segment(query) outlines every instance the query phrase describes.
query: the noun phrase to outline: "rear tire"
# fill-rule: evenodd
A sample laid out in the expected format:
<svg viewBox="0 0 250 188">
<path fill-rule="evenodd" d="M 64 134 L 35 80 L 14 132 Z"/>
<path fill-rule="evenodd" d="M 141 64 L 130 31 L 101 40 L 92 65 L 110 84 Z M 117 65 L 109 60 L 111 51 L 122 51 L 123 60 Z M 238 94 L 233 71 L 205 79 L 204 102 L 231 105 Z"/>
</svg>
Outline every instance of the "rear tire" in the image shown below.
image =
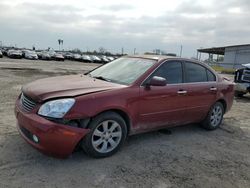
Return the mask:
<svg viewBox="0 0 250 188">
<path fill-rule="evenodd" d="M 202 127 L 208 130 L 214 130 L 218 128 L 220 126 L 223 119 L 223 117 L 225 110 L 223 104 L 220 102 L 216 102 L 210 109 L 210 110 L 207 116 L 203 122 L 201 123 Z"/>
<path fill-rule="evenodd" d="M 107 157 L 112 155 L 118 151 L 123 144 L 126 138 L 127 134 L 127 127 L 125 122 L 123 118 L 118 114 L 114 112 L 106 112 L 99 115 L 94 118 L 93 119 L 88 127 L 92 130 L 87 134 L 82 143 L 82 147 L 87 154 L 92 157 L 98 158 Z"/>
</svg>

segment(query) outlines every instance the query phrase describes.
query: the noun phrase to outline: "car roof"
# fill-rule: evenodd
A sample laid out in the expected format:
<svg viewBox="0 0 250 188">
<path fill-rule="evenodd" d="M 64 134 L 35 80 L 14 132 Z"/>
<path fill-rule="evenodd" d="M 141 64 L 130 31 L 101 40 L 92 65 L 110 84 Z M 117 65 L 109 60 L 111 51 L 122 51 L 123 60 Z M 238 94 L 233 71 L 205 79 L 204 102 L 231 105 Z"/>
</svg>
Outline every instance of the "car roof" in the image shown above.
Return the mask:
<svg viewBox="0 0 250 188">
<path fill-rule="evenodd" d="M 155 60 L 159 62 L 161 62 L 167 60 L 178 60 L 189 61 L 201 64 L 205 64 L 199 61 L 194 59 L 184 58 L 176 56 L 159 55 L 129 55 L 125 57 L 138 58 L 150 59 Z"/>
<path fill-rule="evenodd" d="M 211 67 L 204 63 L 195 59 L 191 59 L 185 58 L 174 56 L 158 55 L 130 55 L 125 57 L 137 58 L 141 58 L 154 60 L 158 62 L 159 63 L 160 63 L 166 60 L 178 60 L 191 62 L 199 64 L 204 66 L 208 68 L 214 72 L 215 72 Z"/>
<path fill-rule="evenodd" d="M 150 59 L 160 61 L 170 59 L 174 59 L 189 60 L 190 62 L 190 59 L 183 58 L 175 56 L 159 55 L 130 55 L 126 57 L 130 57 L 139 58 Z M 193 61 L 192 59 L 191 61 Z"/>
</svg>

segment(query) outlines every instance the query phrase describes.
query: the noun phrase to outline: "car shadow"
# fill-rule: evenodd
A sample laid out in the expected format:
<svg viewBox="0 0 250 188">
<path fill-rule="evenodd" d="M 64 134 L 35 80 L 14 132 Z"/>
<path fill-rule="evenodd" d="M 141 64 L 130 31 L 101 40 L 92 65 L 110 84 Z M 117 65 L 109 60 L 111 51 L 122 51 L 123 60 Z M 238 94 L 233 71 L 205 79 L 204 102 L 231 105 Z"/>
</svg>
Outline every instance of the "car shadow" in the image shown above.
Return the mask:
<svg viewBox="0 0 250 188">
<path fill-rule="evenodd" d="M 234 99 L 238 102 L 243 102 L 241 101 L 246 102 L 250 102 L 250 94 L 246 94 L 241 97 L 234 97 Z"/>
<path fill-rule="evenodd" d="M 206 135 L 215 134 L 220 134 L 219 131 L 226 132 L 219 128 L 218 131 L 209 131 L 205 130 L 197 124 L 182 125 L 184 126 L 173 127 L 145 133 L 129 136 L 120 151 L 114 155 L 104 159 L 109 161 L 110 158 L 118 158 L 122 155 L 129 156 L 134 154 L 132 153 L 137 153 L 138 150 L 146 150 L 150 148 L 154 148 L 158 146 L 163 146 L 168 147 L 174 143 L 176 147 L 181 147 L 181 144 L 183 141 L 196 142 L 196 137 L 201 138 Z M 81 162 L 85 164 L 92 161 L 100 161 L 91 157 L 90 157 L 80 148 L 74 151 L 66 160 L 45 155 L 41 153 L 32 147 L 28 144 L 18 135 L 6 136 L 3 145 L 5 146 L 0 148 L 0 152 L 2 153 L 0 160 L 5 161 L 6 164 L 10 163 L 11 164 L 19 166 L 19 165 L 32 163 L 33 160 L 35 163 L 40 164 L 47 166 L 51 165 L 51 163 L 59 167 L 61 163 L 68 164 L 73 164 L 77 165 L 77 163 Z M 13 162 L 15 161 L 22 161 L 20 162 Z M 9 159 L 6 162 L 5 159 Z M 226 125 L 222 125 L 225 127 Z M 0 166 L 1 169 L 1 163 Z"/>
<path fill-rule="evenodd" d="M 164 129 L 157 131 L 131 136 L 127 140 L 119 152 L 107 158 L 96 159 L 88 156 L 81 150 L 74 152 L 70 157 L 65 160 L 55 158 L 44 155 L 27 144 L 18 134 L 12 135 L 8 135 L 0 137 L 1 141 L 0 150 L 0 177 L 4 181 L 1 183 L 12 186 L 13 182 L 29 182 L 31 186 L 43 187 L 46 182 L 50 183 L 54 188 L 61 181 L 65 185 L 62 187 L 81 187 L 82 183 L 87 187 L 108 187 L 112 181 L 118 184 L 112 187 L 118 187 L 119 183 L 124 180 L 130 182 L 130 178 L 137 183 L 143 175 L 143 181 L 147 181 L 150 177 L 157 179 L 165 172 L 172 172 L 173 175 L 167 173 L 167 178 L 172 177 L 175 179 L 180 176 L 179 172 L 184 170 L 191 170 L 189 164 L 194 165 L 194 160 L 201 159 L 198 163 L 198 168 L 202 167 L 207 168 L 206 164 L 214 165 L 209 160 L 213 162 L 216 158 L 210 153 L 214 151 L 215 147 L 219 146 L 216 152 L 219 152 L 221 147 L 225 147 L 221 141 L 221 135 L 230 134 L 220 129 L 213 131 L 207 131 L 196 124 L 190 124 L 188 125 Z M 185 179 L 188 174 L 181 174 Z M 208 159 L 203 167 L 204 159 Z M 25 184 L 21 184 L 20 187 L 25 187 Z M 215 146 L 211 148 L 207 145 Z"/>
<path fill-rule="evenodd" d="M 235 101 L 239 102 L 243 102 L 250 103 L 250 94 L 247 94 L 242 97 L 235 97 Z"/>
<path fill-rule="evenodd" d="M 133 153 L 140 149 L 147 148 L 154 148 L 154 146 L 163 145 L 168 145 L 176 140 L 181 140 L 186 139 L 192 142 L 197 135 L 200 137 L 211 134 L 218 134 L 217 131 L 222 131 L 224 135 L 224 130 L 220 128 L 214 131 L 208 131 L 201 127 L 200 124 L 186 124 L 188 125 L 183 125 L 174 127 L 164 128 L 159 130 L 133 135 L 128 137 L 119 152 L 112 156 L 107 158 L 107 159 L 115 157 L 121 155 L 131 153 L 129 152 Z M 72 155 L 68 158 L 67 159 L 69 160 L 78 161 L 86 161 L 99 160 L 101 159 L 96 159 L 89 156 L 85 153 L 83 149 L 79 148 L 72 153 Z M 228 127 L 228 125 L 223 125 L 223 127 Z M 180 143 L 176 143 L 177 145 Z"/>
<path fill-rule="evenodd" d="M 184 125 L 173 127 L 165 128 L 155 131 L 143 133 L 136 135 L 129 136 L 127 140 L 128 146 L 131 145 L 135 145 L 139 143 L 137 142 L 147 142 L 151 143 L 155 139 L 160 141 L 162 138 L 166 138 L 171 139 L 171 138 L 185 135 L 188 137 L 188 135 L 191 135 L 195 133 L 203 133 L 204 131 L 207 132 L 202 128 L 201 128 L 199 124 L 187 124 L 189 125 Z"/>
</svg>

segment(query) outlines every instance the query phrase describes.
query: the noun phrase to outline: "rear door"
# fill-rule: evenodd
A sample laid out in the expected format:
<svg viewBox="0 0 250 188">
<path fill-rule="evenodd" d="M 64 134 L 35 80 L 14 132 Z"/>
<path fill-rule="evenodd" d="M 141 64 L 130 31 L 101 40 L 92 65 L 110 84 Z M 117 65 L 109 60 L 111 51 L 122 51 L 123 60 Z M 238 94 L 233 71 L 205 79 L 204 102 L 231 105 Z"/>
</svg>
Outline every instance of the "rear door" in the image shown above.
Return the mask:
<svg viewBox="0 0 250 188">
<path fill-rule="evenodd" d="M 186 61 L 184 63 L 184 82 L 185 82 L 183 87 L 186 92 L 187 92 L 186 99 L 186 110 L 185 114 L 187 121 L 186 123 L 197 122 L 203 120 L 206 116 L 210 108 L 216 100 L 217 90 L 217 86 L 216 77 L 208 68 L 197 63 Z"/>
</svg>

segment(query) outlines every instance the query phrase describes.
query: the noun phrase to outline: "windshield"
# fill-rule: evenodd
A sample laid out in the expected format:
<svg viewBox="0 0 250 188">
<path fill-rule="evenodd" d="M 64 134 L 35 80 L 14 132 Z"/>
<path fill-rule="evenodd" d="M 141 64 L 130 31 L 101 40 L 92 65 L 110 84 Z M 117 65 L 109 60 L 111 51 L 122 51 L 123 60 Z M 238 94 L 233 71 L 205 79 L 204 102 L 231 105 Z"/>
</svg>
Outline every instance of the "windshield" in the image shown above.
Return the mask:
<svg viewBox="0 0 250 188">
<path fill-rule="evenodd" d="M 36 52 L 32 51 L 28 51 L 27 54 L 34 55 L 36 55 Z"/>
<path fill-rule="evenodd" d="M 130 85 L 149 69 L 156 61 L 154 60 L 145 59 L 137 58 L 120 58 L 116 60 L 115 60 L 96 69 L 88 74 L 92 77 L 100 78 L 100 79 L 121 84 Z"/>
</svg>

